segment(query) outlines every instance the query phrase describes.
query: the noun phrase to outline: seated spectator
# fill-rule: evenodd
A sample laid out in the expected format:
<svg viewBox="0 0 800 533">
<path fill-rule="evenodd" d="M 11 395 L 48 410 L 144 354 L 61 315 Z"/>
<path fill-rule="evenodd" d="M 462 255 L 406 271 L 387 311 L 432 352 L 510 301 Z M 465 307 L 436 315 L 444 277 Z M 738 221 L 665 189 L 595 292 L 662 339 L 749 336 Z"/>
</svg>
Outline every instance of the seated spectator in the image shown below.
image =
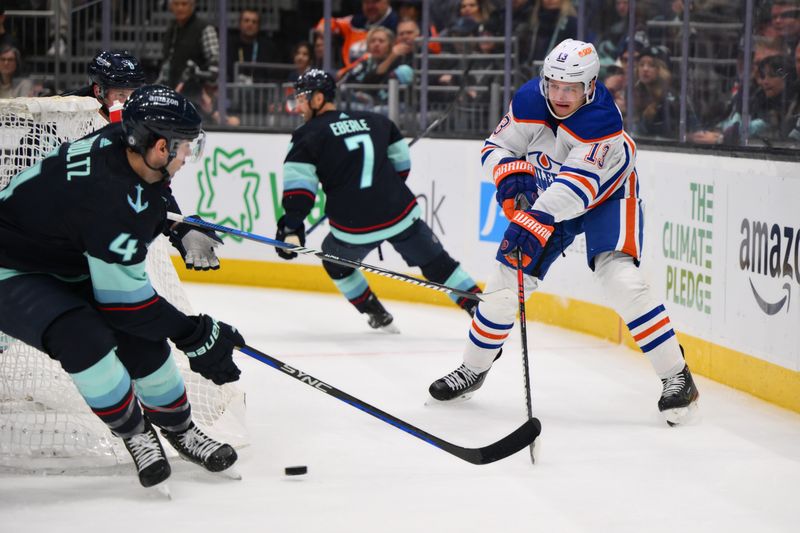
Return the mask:
<svg viewBox="0 0 800 533">
<path fill-rule="evenodd" d="M 347 81 L 352 83 L 371 84 L 386 84 L 390 78 L 396 78 L 401 85 L 409 85 L 413 80 L 413 71 L 410 66 L 401 63 L 401 58 L 393 45 L 395 41 L 394 33 L 387 28 L 378 26 L 371 29 L 368 34 L 367 39 L 368 52 L 349 69 L 345 69 L 340 73 L 339 82 Z M 355 94 L 357 102 L 367 108 L 382 106 L 388 103 L 388 93 L 387 89 L 369 90 L 359 90 Z"/>
<path fill-rule="evenodd" d="M 197 110 L 203 119 L 204 124 L 222 124 L 217 97 L 218 87 L 216 83 L 209 82 L 204 84 L 198 97 L 194 103 Z M 223 125 L 232 126 L 238 126 L 242 123 L 240 117 L 233 114 L 226 114 L 226 119 Z"/>
<path fill-rule="evenodd" d="M 394 44 L 392 50 L 400 59 L 401 63 L 409 66 L 413 65 L 414 51 L 414 42 L 416 38 L 420 37 L 420 29 L 418 23 L 413 19 L 402 19 L 398 24 L 398 30 L 396 39 Z"/>
<path fill-rule="evenodd" d="M 797 0 L 773 0 L 770 7 L 771 21 L 771 25 L 777 35 L 793 50 L 800 41 L 800 2 Z"/>
<path fill-rule="evenodd" d="M 368 31 L 375 27 L 386 27 L 394 33 L 397 27 L 398 17 L 389 4 L 389 0 L 362 0 L 362 12 L 349 16 L 333 18 L 331 22 L 331 32 L 342 39 L 341 58 L 345 67 L 350 67 L 352 63 L 364 55 L 367 47 L 366 40 Z M 324 18 L 317 24 L 315 31 L 324 32 Z"/>
<path fill-rule="evenodd" d="M 307 70 L 315 65 L 314 52 L 311 45 L 306 41 L 302 41 L 294 45 L 291 53 L 294 69 L 290 72 L 286 81 L 294 83 L 293 82 Z"/>
<path fill-rule="evenodd" d="M 418 36 L 421 36 L 421 0 L 400 0 L 397 4 L 397 11 L 399 19 L 397 33 L 398 39 L 401 38 L 399 25 L 401 21 L 408 20 L 414 21 L 417 26 Z M 429 52 L 436 54 L 441 52 L 441 43 L 435 42 L 429 42 Z M 439 32 L 435 22 L 431 22 L 429 28 L 428 37 L 439 37 Z M 413 41 L 409 43 L 413 45 Z"/>
<path fill-rule="evenodd" d="M 678 140 L 680 113 L 680 98 L 672 91 L 672 76 L 669 68 L 668 50 L 664 47 L 650 47 L 642 50 L 636 66 L 636 83 L 634 87 L 634 115 L 631 122 L 633 133 L 643 137 Z M 696 129 L 697 121 L 692 110 L 691 106 L 687 106 L 687 129 Z"/>
<path fill-rule="evenodd" d="M 613 97 L 616 104 L 624 118 L 627 111 L 626 100 L 626 74 L 622 67 L 614 65 L 607 67 L 601 83 L 606 87 Z"/>
<path fill-rule="evenodd" d="M 493 7 L 488 0 L 461 0 L 459 7 L 459 17 L 463 18 L 465 17 L 474 20 L 478 25 L 477 34 L 483 31 L 484 27 L 488 22 L 492 13 Z"/>
<path fill-rule="evenodd" d="M 750 120 L 748 134 L 752 144 L 760 143 L 770 145 L 777 141 L 795 140 L 799 132 L 795 132 L 800 118 L 800 103 L 797 88 L 797 75 L 793 60 L 786 56 L 769 56 L 757 64 L 757 89 L 751 95 L 749 103 Z M 716 144 L 720 143 L 738 145 L 740 140 L 742 121 L 742 110 L 741 93 L 739 93 L 732 107 L 730 115 L 713 130 L 699 132 L 691 136 L 692 141 L 704 144 Z"/>
<path fill-rule="evenodd" d="M 166 85 L 182 93 L 197 103 L 201 95 L 204 83 L 216 81 L 219 62 L 219 47 L 216 29 L 195 14 L 195 0 L 169 0 L 169 8 L 174 17 L 164 34 L 162 52 L 163 61 L 160 72 L 158 83 Z"/>
<path fill-rule="evenodd" d="M 279 62 L 283 60 L 267 38 L 260 30 L 260 15 L 258 11 L 244 8 L 240 14 L 238 29 L 230 32 L 227 50 L 227 81 L 234 81 L 235 63 L 262 63 Z M 268 81 L 270 77 L 269 72 L 262 68 L 250 69 L 240 67 L 238 82 L 263 82 Z"/>
<path fill-rule="evenodd" d="M 22 61 L 20 53 L 18 49 L 9 45 L 0 46 L 0 98 L 32 97 L 38 95 L 35 86 L 31 79 L 20 75 L 22 68 Z"/>
</svg>

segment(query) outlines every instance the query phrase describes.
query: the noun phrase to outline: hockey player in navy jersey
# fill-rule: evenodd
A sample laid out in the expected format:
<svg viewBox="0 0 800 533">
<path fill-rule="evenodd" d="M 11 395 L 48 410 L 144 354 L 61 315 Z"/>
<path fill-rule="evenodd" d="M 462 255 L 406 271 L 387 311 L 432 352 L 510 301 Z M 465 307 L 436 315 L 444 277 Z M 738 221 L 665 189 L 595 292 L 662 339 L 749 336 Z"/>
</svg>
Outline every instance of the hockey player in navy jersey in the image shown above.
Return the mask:
<svg viewBox="0 0 800 533">
<path fill-rule="evenodd" d="M 405 183 L 411 167 L 409 147 L 394 123 L 385 116 L 365 111 L 342 112 L 337 110 L 334 102 L 336 86 L 332 76 L 320 70 L 309 70 L 297 79 L 295 86 L 298 109 L 307 122 L 295 131 L 284 164 L 284 186 L 282 203 L 285 213 L 278 221 L 277 239 L 302 245 L 305 241 L 304 220 L 313 206 L 320 185 L 326 194 L 325 210 L 332 229 L 321 245 L 325 253 L 359 262 L 384 241 L 388 241 L 410 266 L 418 266 L 426 279 L 468 291 L 481 292 L 474 281 L 447 252 L 425 222 L 415 197 Z M 396 332 L 392 318 L 371 290 L 364 275 L 357 269 L 324 262 L 324 268 L 336 286 L 359 312 L 368 316 L 368 323 L 373 328 Z M 457 304 L 472 314 L 476 301 L 463 298 L 453 298 Z M 277 253 L 284 259 L 293 259 L 298 254 L 278 248 Z"/>
<path fill-rule="evenodd" d="M 516 288 L 516 249 L 522 250 L 526 296 L 535 289 L 553 263 L 580 233 L 585 233 L 588 264 L 603 287 L 607 300 L 625 321 L 640 349 L 644 352 L 662 383 L 662 393 L 657 406 L 671 425 L 682 422 L 696 405 L 698 393 L 663 304 L 659 301 L 638 268 L 642 245 L 643 225 L 636 160 L 636 145 L 623 129 L 622 117 L 608 90 L 598 82 L 599 60 L 593 45 L 569 39 L 556 46 L 545 59 L 540 78 L 532 79 L 516 92 L 509 110 L 482 147 L 482 166 L 497 186 L 496 197 L 510 223 L 497 254 L 497 269 L 490 277 L 486 289 Z M 429 392 L 436 400 L 447 401 L 471 396 L 483 383 L 515 321 L 517 305 L 480 303 L 471 325 L 461 367 L 431 384 Z"/>
<path fill-rule="evenodd" d="M 96 98 L 100 104 L 99 115 L 107 122 L 120 122 L 122 106 L 134 90 L 145 83 L 144 72 L 137 58 L 127 51 L 115 51 L 101 50 L 92 59 L 86 68 L 91 82 L 88 86 L 65 94 L 64 96 L 84 96 Z M 220 263 L 215 250 L 222 242 L 215 232 L 183 225 L 173 224 L 166 233 L 175 249 L 180 253 L 188 269 L 201 270 L 216 270 L 220 268 Z M 177 202 L 170 193 L 169 198 L 169 210 L 176 213 L 182 213 Z"/>
<path fill-rule="evenodd" d="M 0 330 L 42 351 L 60 363 L 94 413 L 124 442 L 136 465 L 141 485 L 153 486 L 169 478 L 170 468 L 153 424 L 182 456 L 213 472 L 229 468 L 238 458 L 232 447 L 209 438 L 193 422 L 183 380 L 170 354 L 168 338 L 189 357 L 191 369 L 220 385 L 238 379 L 240 373 L 232 358 L 233 347 L 245 345 L 242 336 L 232 327 L 206 315 L 186 316 L 154 291 L 145 269 L 146 248 L 167 225 L 168 183 L 188 158 L 200 156 L 204 137 L 200 115 L 186 98 L 165 87 L 145 86 L 136 90 L 125 105 L 121 124 L 111 124 L 75 142 L 63 144 L 43 160 L 15 176 L 0 193 Z"/>
</svg>

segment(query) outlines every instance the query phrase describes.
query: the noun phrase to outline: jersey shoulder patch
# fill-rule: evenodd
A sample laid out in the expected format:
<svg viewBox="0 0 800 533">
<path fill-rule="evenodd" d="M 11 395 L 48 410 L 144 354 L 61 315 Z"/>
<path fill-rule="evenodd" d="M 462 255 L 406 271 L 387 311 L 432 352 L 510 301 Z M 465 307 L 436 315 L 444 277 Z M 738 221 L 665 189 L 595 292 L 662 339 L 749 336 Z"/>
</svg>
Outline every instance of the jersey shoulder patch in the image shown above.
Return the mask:
<svg viewBox="0 0 800 533">
<path fill-rule="evenodd" d="M 594 101 L 588 105 L 583 106 L 573 115 L 564 120 L 561 127 L 581 142 L 589 143 L 604 139 L 621 133 L 623 126 L 622 118 L 612 96 L 604 86 L 598 82 Z"/>
</svg>

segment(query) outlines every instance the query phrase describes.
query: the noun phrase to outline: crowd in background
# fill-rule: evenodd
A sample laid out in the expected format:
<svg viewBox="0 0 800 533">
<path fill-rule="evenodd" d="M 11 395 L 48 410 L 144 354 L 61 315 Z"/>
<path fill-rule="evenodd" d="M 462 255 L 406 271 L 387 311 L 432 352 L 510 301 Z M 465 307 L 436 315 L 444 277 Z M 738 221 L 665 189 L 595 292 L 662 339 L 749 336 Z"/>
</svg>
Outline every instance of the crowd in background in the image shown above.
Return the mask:
<svg viewBox="0 0 800 533">
<path fill-rule="evenodd" d="M 745 1 L 741 0 L 694 0 L 689 7 L 693 27 L 688 39 L 688 86 L 681 91 L 680 61 L 683 49 L 683 0 L 637 0 L 634 29 L 629 28 L 629 0 L 583 0 L 584 27 L 580 29 L 577 0 L 512 0 L 512 35 L 514 39 L 514 87 L 537 74 L 541 60 L 554 45 L 564 39 L 582 36 L 596 45 L 602 61 L 600 80 L 611 90 L 625 119 L 626 128 L 641 138 L 679 140 L 682 96 L 685 103 L 684 126 L 687 141 L 706 144 L 738 144 L 745 126 L 752 141 L 771 146 L 800 146 L 800 0 L 759 0 L 755 2 L 749 91 L 743 90 Z M 422 8 L 422 0 L 341 0 L 334 3 L 332 56 L 328 64 L 340 82 L 382 86 L 356 93 L 355 104 L 380 111 L 387 109 L 387 81 L 395 78 L 402 87 L 418 83 Z M 459 42 L 430 42 L 428 51 L 432 70 L 426 81 L 433 87 L 459 87 L 458 98 L 479 105 L 488 98 L 486 88 L 491 82 L 502 83 L 505 0 L 442 0 L 430 3 L 429 37 L 483 38 Z M 289 83 L 308 68 L 323 66 L 323 24 L 320 0 L 294 0 L 291 14 L 275 11 L 282 19 L 266 31 L 265 12 L 257 8 L 240 8 L 228 33 L 225 62 L 227 81 L 233 84 L 276 82 Z M 154 65 L 149 79 L 176 88 L 195 101 L 207 120 L 220 123 L 216 92 L 220 60 L 219 36 L 213 12 L 200 12 L 195 0 L 142 0 L 150 14 L 165 14 L 158 64 Z M 52 94 L 56 91 L 27 73 L 24 63 L 30 40 L 16 32 L 0 7 L 0 98 Z M 54 4 L 80 4 L 82 0 L 6 0 L 3 5 L 16 9 L 52 8 Z M 58 48 L 63 53 L 63 24 L 52 22 L 47 32 L 49 56 Z M 233 126 L 241 122 L 233 106 L 224 121 Z M 112 0 L 116 9 L 131 7 L 132 0 Z M 477 58 L 483 58 L 480 69 L 467 66 Z M 628 75 L 633 72 L 633 91 L 628 90 Z M 451 91 L 441 98 L 454 98 Z"/>
</svg>

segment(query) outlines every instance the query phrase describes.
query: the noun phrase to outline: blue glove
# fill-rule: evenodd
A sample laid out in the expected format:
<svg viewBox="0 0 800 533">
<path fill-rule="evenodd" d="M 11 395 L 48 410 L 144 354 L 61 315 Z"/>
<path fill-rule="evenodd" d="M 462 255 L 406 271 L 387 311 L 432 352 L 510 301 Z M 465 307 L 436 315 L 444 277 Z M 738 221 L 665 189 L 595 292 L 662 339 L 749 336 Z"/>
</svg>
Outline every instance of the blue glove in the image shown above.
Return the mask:
<svg viewBox="0 0 800 533">
<path fill-rule="evenodd" d="M 511 160 L 495 166 L 493 174 L 497 190 L 496 195 L 496 200 L 503 209 L 506 218 L 510 220 L 518 206 L 518 196 L 523 195 L 529 206 L 533 205 L 538 196 L 538 190 L 535 177 L 535 171 L 532 163 L 522 160 Z"/>
<path fill-rule="evenodd" d="M 516 251 L 517 247 L 523 252 L 522 269 L 529 269 L 526 273 L 530 274 L 533 268 L 537 263 L 544 249 L 554 230 L 554 217 L 541 211 L 531 210 L 526 211 L 517 210 L 511 218 L 511 222 L 506 230 L 496 257 L 501 262 L 515 268 L 517 267 Z"/>
</svg>

